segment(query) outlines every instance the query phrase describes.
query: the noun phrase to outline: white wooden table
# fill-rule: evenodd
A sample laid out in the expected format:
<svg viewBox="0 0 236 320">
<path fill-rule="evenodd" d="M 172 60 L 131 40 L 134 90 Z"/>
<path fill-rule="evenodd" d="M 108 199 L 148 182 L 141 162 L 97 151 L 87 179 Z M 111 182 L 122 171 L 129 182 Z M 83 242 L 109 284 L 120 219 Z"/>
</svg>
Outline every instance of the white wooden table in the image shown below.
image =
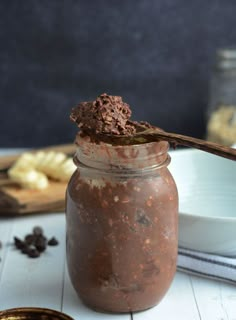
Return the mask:
<svg viewBox="0 0 236 320">
<path fill-rule="evenodd" d="M 166 295 L 159 305 L 147 311 L 132 314 L 116 315 L 105 314 L 94 312 L 83 305 L 75 293 L 68 277 L 65 260 L 65 216 L 62 212 L 56 214 L 47 214 L 24 217 L 10 218 L 0 218 L 0 238 L 3 245 L 0 251 L 1 262 L 0 263 L 0 310 L 16 307 L 25 306 L 33 306 L 50 308 L 62 311 L 79 320 L 118 319 L 126 320 L 131 319 L 140 320 L 163 319 L 178 320 L 203 319 L 236 320 L 236 287 L 211 280 L 198 278 L 181 273 L 177 273 L 171 287 Z M 49 247 L 41 257 L 36 259 L 31 259 L 22 254 L 13 247 L 13 236 L 22 237 L 33 229 L 36 224 L 42 226 L 47 237 L 56 236 L 61 243 L 55 247 Z"/>
<path fill-rule="evenodd" d="M 50 308 L 61 311 L 70 315 L 76 320 L 103 320 L 107 319 L 126 320 L 130 319 L 139 320 L 155 320 L 159 319 L 172 320 L 193 320 L 197 319 L 206 320 L 236 320 L 236 289 L 234 286 L 211 280 L 200 278 L 177 272 L 173 282 L 167 294 L 158 306 L 143 312 L 128 314 L 121 314 L 115 315 L 99 313 L 91 310 L 82 304 L 71 285 L 68 275 L 66 266 L 65 249 L 65 215 L 62 213 L 55 213 L 21 217 L 9 218 L 0 218 L 0 240 L 3 245 L 0 251 L 0 310 L 17 307 L 41 307 Z M 56 236 L 60 243 L 57 247 L 49 247 L 45 253 L 39 258 L 35 259 L 31 259 L 22 254 L 13 247 L 13 236 L 23 237 L 36 225 L 42 226 L 47 237 Z"/>
</svg>

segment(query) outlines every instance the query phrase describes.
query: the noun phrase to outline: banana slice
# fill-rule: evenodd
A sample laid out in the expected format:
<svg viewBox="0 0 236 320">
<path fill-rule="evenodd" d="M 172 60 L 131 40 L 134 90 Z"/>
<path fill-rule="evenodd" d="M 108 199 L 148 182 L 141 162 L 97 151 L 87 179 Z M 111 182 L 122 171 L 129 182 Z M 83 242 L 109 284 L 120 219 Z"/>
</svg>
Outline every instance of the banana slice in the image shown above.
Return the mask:
<svg viewBox="0 0 236 320">
<path fill-rule="evenodd" d="M 22 154 L 15 163 L 8 171 L 9 178 L 20 184 L 23 188 L 38 189 L 42 189 L 47 188 L 48 184 L 48 177 L 57 180 L 65 182 L 69 181 L 70 178 L 76 168 L 73 162 L 72 158 L 67 157 L 64 153 L 51 151 L 47 152 L 43 151 L 38 152 L 33 154 L 27 152 Z"/>
<path fill-rule="evenodd" d="M 39 160 L 36 164 L 36 169 L 42 172 L 51 177 L 55 178 L 53 174 L 53 173 L 55 170 L 59 170 L 58 168 L 67 158 L 65 154 L 57 152 L 49 151 L 51 152 L 41 152 L 41 154 L 39 155 L 36 154 L 36 158 L 38 156 Z"/>
<path fill-rule="evenodd" d="M 47 188 L 49 183 L 46 175 L 33 169 L 29 168 L 25 169 L 18 167 L 14 167 L 8 171 L 8 174 L 10 178 L 11 179 L 22 186 L 23 188 L 30 189 L 43 189 Z"/>
<path fill-rule="evenodd" d="M 50 176 L 55 179 L 66 182 L 67 181 L 68 181 L 75 170 L 76 168 L 73 162 L 72 158 L 67 158 L 67 159 L 54 168 L 50 173 Z"/>
<path fill-rule="evenodd" d="M 24 169 L 33 168 L 35 167 L 35 156 L 33 154 L 26 152 L 21 155 L 14 164 L 13 166 L 16 167 Z"/>
</svg>

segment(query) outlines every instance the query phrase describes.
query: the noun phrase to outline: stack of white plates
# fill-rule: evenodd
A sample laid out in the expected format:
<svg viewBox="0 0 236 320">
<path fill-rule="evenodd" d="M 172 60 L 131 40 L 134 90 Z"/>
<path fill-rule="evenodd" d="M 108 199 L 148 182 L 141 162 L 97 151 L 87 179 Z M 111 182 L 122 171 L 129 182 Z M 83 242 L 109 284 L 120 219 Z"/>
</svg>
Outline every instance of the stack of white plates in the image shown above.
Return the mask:
<svg viewBox="0 0 236 320">
<path fill-rule="evenodd" d="M 212 253 L 230 256 L 236 256 L 236 161 L 233 161 L 197 150 L 187 149 L 170 152 L 172 160 L 169 168 L 175 179 L 178 188 L 179 196 L 179 246 L 191 249 Z"/>
</svg>

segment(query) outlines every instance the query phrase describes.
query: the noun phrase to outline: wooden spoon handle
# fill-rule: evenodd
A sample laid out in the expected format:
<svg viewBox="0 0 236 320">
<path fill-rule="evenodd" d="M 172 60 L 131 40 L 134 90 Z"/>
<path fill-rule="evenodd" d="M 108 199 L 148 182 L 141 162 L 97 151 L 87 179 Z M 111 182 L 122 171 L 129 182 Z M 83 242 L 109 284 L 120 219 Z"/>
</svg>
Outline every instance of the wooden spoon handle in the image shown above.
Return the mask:
<svg viewBox="0 0 236 320">
<path fill-rule="evenodd" d="M 191 147 L 205 151 L 222 157 L 236 161 L 236 149 L 235 149 L 211 142 L 183 135 L 174 133 L 170 133 L 162 131 L 148 130 L 147 129 L 146 133 L 144 132 L 137 135 L 141 136 L 149 141 L 154 141 L 158 139 L 166 140 L 167 141 L 176 144 L 178 144 L 186 146 Z"/>
</svg>

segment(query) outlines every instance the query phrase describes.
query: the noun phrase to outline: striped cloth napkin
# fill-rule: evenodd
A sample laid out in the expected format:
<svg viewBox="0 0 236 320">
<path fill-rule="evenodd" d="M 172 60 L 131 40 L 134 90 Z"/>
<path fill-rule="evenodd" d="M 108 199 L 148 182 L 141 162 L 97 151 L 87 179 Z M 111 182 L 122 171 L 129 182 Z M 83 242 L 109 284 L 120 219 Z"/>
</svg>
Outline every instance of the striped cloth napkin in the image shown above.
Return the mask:
<svg viewBox="0 0 236 320">
<path fill-rule="evenodd" d="M 236 258 L 222 256 L 201 252 L 183 248 L 179 247 L 178 253 L 177 270 L 189 273 L 195 275 L 209 278 L 227 282 L 229 283 L 236 284 Z"/>
</svg>

